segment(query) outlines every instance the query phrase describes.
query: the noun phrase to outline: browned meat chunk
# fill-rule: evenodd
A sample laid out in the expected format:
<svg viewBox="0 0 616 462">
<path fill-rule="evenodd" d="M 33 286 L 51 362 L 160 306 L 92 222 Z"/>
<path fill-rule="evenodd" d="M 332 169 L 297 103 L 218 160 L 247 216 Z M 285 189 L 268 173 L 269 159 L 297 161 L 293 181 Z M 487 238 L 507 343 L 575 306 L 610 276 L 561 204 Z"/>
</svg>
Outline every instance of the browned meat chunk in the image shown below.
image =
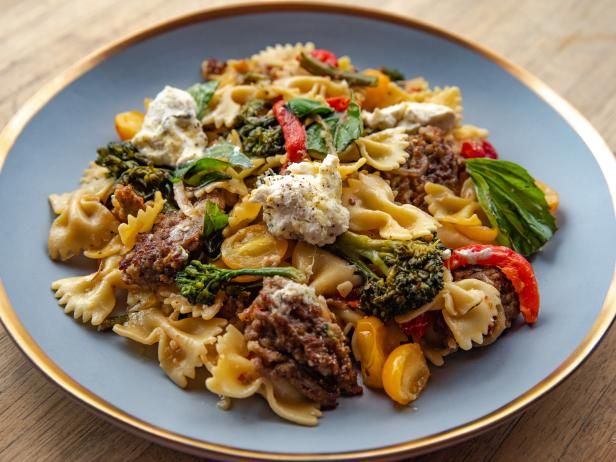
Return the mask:
<svg viewBox="0 0 616 462">
<path fill-rule="evenodd" d="M 353 366 L 346 338 L 323 300 L 317 297 L 313 289 L 279 277 L 264 280 L 263 288 L 253 303 L 242 315 L 247 325 L 244 333 L 248 343 L 248 349 L 254 356 L 253 360 L 260 371 L 274 380 L 285 380 L 307 398 L 320 404 L 322 409 L 332 409 L 337 405 L 336 401 L 339 396 L 352 396 L 362 394 L 362 389 L 357 382 L 357 373 Z"/>
<path fill-rule="evenodd" d="M 202 72 L 204 79 L 209 80 L 212 76 L 221 74 L 225 71 L 227 64 L 225 61 L 218 60 L 218 59 L 211 58 L 202 62 Z"/>
<path fill-rule="evenodd" d="M 187 264 L 191 253 L 198 252 L 202 246 L 200 239 L 202 232 L 202 224 L 201 220 L 185 216 L 182 212 L 175 211 L 158 216 L 150 234 L 140 234 L 134 247 L 123 259 L 120 264 L 124 281 L 129 284 L 164 284 L 173 282 L 175 274 Z"/>
<path fill-rule="evenodd" d="M 429 126 L 420 128 L 417 134 L 410 136 L 410 144 L 407 150 L 410 155 L 406 163 L 396 170 L 383 173 L 383 177 L 389 181 L 398 202 L 412 204 L 427 211 L 427 205 L 424 201 L 425 194 L 424 187 L 425 183 L 430 182 L 446 186 L 456 193 L 460 192 L 461 186 L 467 176 L 462 157 L 455 152 L 452 141 L 448 140 L 443 131 L 436 127 Z"/>
<path fill-rule="evenodd" d="M 520 312 L 519 307 L 519 300 L 511 281 L 497 268 L 492 266 L 469 265 L 456 269 L 451 273 L 455 281 L 472 278 L 477 279 L 492 285 L 499 290 L 502 304 L 505 313 L 506 323 L 506 327 L 510 327 L 512 322 L 517 318 Z"/>
<path fill-rule="evenodd" d="M 137 215 L 138 211 L 144 208 L 144 199 L 134 191 L 133 187 L 129 185 L 117 185 L 115 189 L 112 201 L 113 207 L 112 212 L 119 221 L 126 222 L 129 215 Z"/>
</svg>

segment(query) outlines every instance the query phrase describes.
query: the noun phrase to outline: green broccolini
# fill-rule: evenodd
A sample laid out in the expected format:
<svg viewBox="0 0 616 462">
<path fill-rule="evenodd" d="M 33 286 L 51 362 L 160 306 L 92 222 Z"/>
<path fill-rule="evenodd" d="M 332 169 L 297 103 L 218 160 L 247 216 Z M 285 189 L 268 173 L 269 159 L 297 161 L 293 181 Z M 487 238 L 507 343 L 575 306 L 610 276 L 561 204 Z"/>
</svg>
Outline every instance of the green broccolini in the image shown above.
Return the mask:
<svg viewBox="0 0 616 462">
<path fill-rule="evenodd" d="M 183 270 L 178 273 L 175 278 L 176 284 L 182 296 L 186 297 L 191 303 L 196 303 L 209 304 L 213 303 L 218 291 L 225 288 L 233 278 L 244 275 L 266 277 L 280 276 L 304 283 L 306 278 L 303 272 L 296 268 L 292 267 L 271 267 L 255 268 L 227 269 L 221 268 L 213 264 L 205 264 L 195 259 Z"/>
<path fill-rule="evenodd" d="M 108 169 L 112 177 L 118 178 L 127 170 L 140 166 L 148 166 L 152 164 L 144 155 L 140 154 L 137 148 L 130 142 L 111 142 L 106 145 L 108 146 L 97 149 L 97 156 L 95 163 Z"/>
<path fill-rule="evenodd" d="M 253 100 L 243 106 L 238 118 L 238 123 L 236 124 L 242 143 L 243 151 L 250 156 L 263 157 L 284 153 L 284 140 L 281 129 L 273 115 L 269 114 L 270 106 L 265 100 Z"/>
<path fill-rule="evenodd" d="M 98 149 L 95 163 L 108 169 L 111 177 L 115 178 L 117 183 L 132 186 L 134 190 L 146 200 L 151 199 L 157 190 L 161 192 L 166 199 L 172 198 L 171 170 L 155 167 L 152 162 L 139 152 L 137 148 L 130 142 L 110 142 L 107 146 Z"/>
<path fill-rule="evenodd" d="M 398 315 L 418 308 L 432 300 L 444 286 L 443 247 L 438 240 L 427 242 L 419 240 L 408 241 L 394 240 L 380 240 L 346 231 L 328 248 L 356 266 L 365 281 L 360 297 L 360 309 L 386 320 Z"/>
</svg>

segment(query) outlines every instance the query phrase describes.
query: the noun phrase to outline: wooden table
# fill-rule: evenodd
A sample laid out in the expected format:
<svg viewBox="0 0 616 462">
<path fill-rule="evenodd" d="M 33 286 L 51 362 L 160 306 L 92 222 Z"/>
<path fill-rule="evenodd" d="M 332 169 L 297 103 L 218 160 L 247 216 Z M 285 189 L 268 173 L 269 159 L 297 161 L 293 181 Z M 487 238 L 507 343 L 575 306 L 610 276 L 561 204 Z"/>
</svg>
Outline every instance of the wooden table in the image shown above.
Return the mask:
<svg viewBox="0 0 616 462">
<path fill-rule="evenodd" d="M 432 1 L 426 0 L 352 0 L 344 3 L 370 5 L 420 18 L 466 36 L 504 55 L 541 78 L 571 102 L 594 124 L 614 150 L 616 146 L 616 25 L 616 3 L 612 0 L 589 1 L 569 0 L 510 0 L 497 2 L 465 0 Z M 126 33 L 166 18 L 207 6 L 233 2 L 105 0 L 83 2 L 78 0 L 0 0 L 0 125 L 4 125 L 28 97 L 48 79 L 89 52 Z M 591 358 L 560 387 L 518 417 L 483 435 L 457 446 L 420 458 L 424 460 L 447 461 L 528 460 L 601 461 L 616 460 L 616 344 L 616 330 L 612 330 Z M 117 428 L 87 411 L 46 380 L 24 357 L 0 326 L 0 461 L 38 460 L 87 461 L 188 461 L 197 459 L 165 448 Z"/>
</svg>

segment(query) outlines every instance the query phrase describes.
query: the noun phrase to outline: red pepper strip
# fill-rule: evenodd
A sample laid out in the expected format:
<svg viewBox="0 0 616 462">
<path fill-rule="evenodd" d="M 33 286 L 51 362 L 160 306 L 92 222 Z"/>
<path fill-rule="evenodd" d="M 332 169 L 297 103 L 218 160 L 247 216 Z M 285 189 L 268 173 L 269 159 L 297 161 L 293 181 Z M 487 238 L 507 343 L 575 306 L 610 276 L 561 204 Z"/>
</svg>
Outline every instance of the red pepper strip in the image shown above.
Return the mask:
<svg viewBox="0 0 616 462">
<path fill-rule="evenodd" d="M 424 336 L 429 325 L 431 325 L 433 321 L 433 313 L 428 311 L 418 316 L 407 322 L 400 324 L 400 327 L 405 334 L 409 336 L 413 337 L 414 340 L 419 340 Z"/>
<path fill-rule="evenodd" d="M 290 163 L 300 162 L 306 157 L 306 135 L 305 130 L 301 122 L 297 116 L 287 109 L 283 100 L 278 100 L 273 107 L 273 113 L 282 129 L 283 136 L 285 140 L 285 149 Z"/>
<path fill-rule="evenodd" d="M 480 265 L 497 266 L 511 282 L 518 296 L 521 312 L 526 322 L 532 324 L 537 320 L 540 300 L 538 287 L 532 266 L 523 256 L 506 247 L 480 244 L 466 246 L 453 250 L 452 255 L 447 263 L 450 270 L 467 265 Z"/>
<path fill-rule="evenodd" d="M 337 56 L 332 52 L 328 50 L 324 49 L 316 49 L 311 52 L 311 56 L 321 61 L 326 64 L 336 67 L 338 66 Z"/>
<path fill-rule="evenodd" d="M 342 96 L 335 97 L 325 98 L 328 105 L 338 112 L 342 112 L 346 111 L 348 107 L 350 102 L 350 98 Z"/>
<path fill-rule="evenodd" d="M 485 158 L 498 159 L 498 155 L 495 149 L 492 144 L 485 140 L 478 142 L 466 141 L 462 143 L 461 149 L 461 153 L 462 157 L 467 158 Z"/>
</svg>

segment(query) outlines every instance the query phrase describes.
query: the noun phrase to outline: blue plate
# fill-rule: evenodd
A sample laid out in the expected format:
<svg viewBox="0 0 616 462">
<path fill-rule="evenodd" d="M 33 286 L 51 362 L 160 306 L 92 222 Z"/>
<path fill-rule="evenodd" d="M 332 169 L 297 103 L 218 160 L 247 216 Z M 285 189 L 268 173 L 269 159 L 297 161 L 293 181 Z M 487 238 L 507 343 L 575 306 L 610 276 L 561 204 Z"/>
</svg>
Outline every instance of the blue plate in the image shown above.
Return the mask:
<svg viewBox="0 0 616 462">
<path fill-rule="evenodd" d="M 419 453 L 466 437 L 518 411 L 560 382 L 590 353 L 615 317 L 614 293 L 606 300 L 612 281 L 616 250 L 616 223 L 614 218 L 615 162 L 605 143 L 580 115 L 535 78 L 481 48 L 424 24 L 372 11 L 338 7 L 278 4 L 266 6 L 241 6 L 192 15 L 156 27 L 119 42 L 86 59 L 41 90 L 7 127 L 0 137 L 0 162 L 5 159 L 0 178 L 0 272 L 6 293 L 0 290 L 1 319 L 19 346 L 51 379 L 99 412 L 158 441 L 194 452 L 252 458 L 300 459 L 321 456 L 354 458 Z M 361 398 L 342 399 L 337 410 L 325 413 L 317 428 L 305 428 L 285 422 L 274 415 L 260 398 L 238 401 L 229 413 L 216 408 L 217 397 L 204 390 L 181 390 L 173 384 L 152 359 L 142 356 L 121 337 L 96 332 L 65 316 L 48 289 L 52 280 L 86 272 L 84 266 L 53 263 L 47 256 L 46 239 L 52 217 L 46 196 L 75 188 L 81 173 L 101 145 L 116 138 L 112 119 L 117 112 L 141 107 L 144 96 L 153 96 L 166 84 L 182 88 L 200 80 L 200 63 L 205 57 L 236 58 L 248 56 L 270 44 L 311 41 L 340 55 L 348 54 L 359 68 L 382 66 L 397 67 L 407 75 L 424 76 L 432 85 L 458 85 L 463 91 L 465 121 L 488 128 L 502 158 L 516 161 L 559 191 L 562 200 L 558 218 L 560 230 L 533 262 L 541 291 L 542 303 L 539 321 L 534 327 L 519 326 L 492 346 L 449 357 L 444 368 L 434 368 L 428 388 L 412 408 L 397 409 L 383 394 L 367 390 Z"/>
</svg>

